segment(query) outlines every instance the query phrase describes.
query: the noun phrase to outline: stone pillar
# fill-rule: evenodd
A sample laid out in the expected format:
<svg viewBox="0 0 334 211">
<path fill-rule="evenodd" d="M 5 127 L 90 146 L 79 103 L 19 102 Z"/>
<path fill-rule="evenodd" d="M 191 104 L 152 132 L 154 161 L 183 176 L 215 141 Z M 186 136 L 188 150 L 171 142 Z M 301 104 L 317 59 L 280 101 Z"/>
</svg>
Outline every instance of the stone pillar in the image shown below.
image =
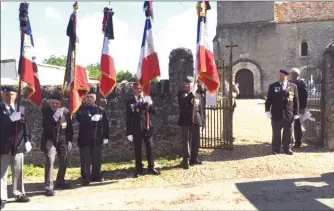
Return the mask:
<svg viewBox="0 0 334 211">
<path fill-rule="evenodd" d="M 182 155 L 182 150 L 181 133 L 180 126 L 177 125 L 179 114 L 179 108 L 177 96 L 178 91 L 184 89 L 184 80 L 186 76 L 193 76 L 194 64 L 193 55 L 190 49 L 183 48 L 179 48 L 172 50 L 169 56 L 169 98 L 166 103 L 170 105 L 168 107 L 169 111 L 164 111 L 169 113 L 168 118 L 164 124 L 169 126 L 166 136 L 173 137 L 169 140 L 173 143 L 176 152 L 179 152 L 180 155 Z"/>
<path fill-rule="evenodd" d="M 184 83 L 183 83 L 186 76 L 193 76 L 194 66 L 194 62 L 193 55 L 190 49 L 182 48 L 178 48 L 173 50 L 172 50 L 169 57 L 169 90 L 172 96 L 173 95 L 177 95 L 178 90 L 183 89 L 183 87 Z"/>
<path fill-rule="evenodd" d="M 323 114 L 324 118 L 323 125 L 323 130 L 324 144 L 326 148 L 330 149 L 334 149 L 334 43 L 333 41 L 326 49 L 323 56 L 324 56 L 324 65 L 323 76 L 324 82 L 323 95 L 323 109 L 324 107 Z"/>
</svg>

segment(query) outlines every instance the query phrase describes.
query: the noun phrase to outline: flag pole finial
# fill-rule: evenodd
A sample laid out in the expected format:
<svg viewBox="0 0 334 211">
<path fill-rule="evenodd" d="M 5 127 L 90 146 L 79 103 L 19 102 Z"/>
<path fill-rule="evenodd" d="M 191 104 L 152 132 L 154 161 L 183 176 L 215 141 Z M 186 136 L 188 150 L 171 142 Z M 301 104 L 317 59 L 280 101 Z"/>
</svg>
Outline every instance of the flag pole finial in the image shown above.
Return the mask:
<svg viewBox="0 0 334 211">
<path fill-rule="evenodd" d="M 73 8 L 75 11 L 79 9 L 78 2 L 79 1 L 75 1 L 74 5 L 73 3 Z"/>
</svg>

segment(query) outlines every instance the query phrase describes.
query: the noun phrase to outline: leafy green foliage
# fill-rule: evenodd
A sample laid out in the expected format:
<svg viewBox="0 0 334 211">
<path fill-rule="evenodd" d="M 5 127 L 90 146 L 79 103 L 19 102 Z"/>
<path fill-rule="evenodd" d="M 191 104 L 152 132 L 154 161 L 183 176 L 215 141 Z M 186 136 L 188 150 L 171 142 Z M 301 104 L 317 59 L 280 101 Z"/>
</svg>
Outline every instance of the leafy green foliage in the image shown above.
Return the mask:
<svg viewBox="0 0 334 211">
<path fill-rule="evenodd" d="M 98 80 L 100 79 L 101 71 L 100 63 L 96 63 L 86 66 L 86 68 L 89 73 L 89 77 L 92 79 Z M 127 70 L 119 70 L 121 71 L 117 71 L 117 81 L 118 83 L 123 81 L 124 80 L 131 82 L 135 82 L 136 80 L 136 76 Z M 66 66 L 66 61 L 67 57 L 66 56 L 62 56 L 56 57 L 58 56 L 51 55 L 51 57 L 47 59 L 44 60 L 43 63 L 58 66 Z"/>
<path fill-rule="evenodd" d="M 46 59 L 44 59 L 43 63 L 46 64 L 48 64 L 58 66 L 66 66 L 66 64 L 67 56 L 61 56 L 59 57 L 52 55 L 51 54 L 50 58 Z"/>
</svg>

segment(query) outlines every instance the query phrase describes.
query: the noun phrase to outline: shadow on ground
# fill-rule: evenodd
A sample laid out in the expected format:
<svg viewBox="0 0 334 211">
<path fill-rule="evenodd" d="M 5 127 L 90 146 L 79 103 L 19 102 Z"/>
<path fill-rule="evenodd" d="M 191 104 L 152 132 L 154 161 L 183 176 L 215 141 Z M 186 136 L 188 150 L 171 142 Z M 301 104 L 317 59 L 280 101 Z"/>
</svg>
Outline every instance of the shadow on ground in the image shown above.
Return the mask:
<svg viewBox="0 0 334 211">
<path fill-rule="evenodd" d="M 242 183 L 237 183 L 236 185 L 240 192 L 259 210 L 333 210 L 334 202 L 334 173 L 328 173 L 321 176 L 322 177 L 312 178 L 304 178 L 280 180 L 262 181 Z M 328 201 L 332 205 L 328 206 Z"/>
<path fill-rule="evenodd" d="M 270 143 L 259 142 L 259 144 L 244 144 L 241 142 L 247 142 L 247 140 L 241 140 L 234 143 L 233 150 L 219 149 L 201 149 L 200 157 L 205 161 L 226 161 L 239 160 L 251 158 L 267 156 L 272 154 L 272 147 Z M 300 148 L 291 148 L 296 153 L 320 153 L 329 152 L 331 151 L 312 144 L 304 145 Z M 282 149 L 280 153 L 284 154 Z"/>
</svg>

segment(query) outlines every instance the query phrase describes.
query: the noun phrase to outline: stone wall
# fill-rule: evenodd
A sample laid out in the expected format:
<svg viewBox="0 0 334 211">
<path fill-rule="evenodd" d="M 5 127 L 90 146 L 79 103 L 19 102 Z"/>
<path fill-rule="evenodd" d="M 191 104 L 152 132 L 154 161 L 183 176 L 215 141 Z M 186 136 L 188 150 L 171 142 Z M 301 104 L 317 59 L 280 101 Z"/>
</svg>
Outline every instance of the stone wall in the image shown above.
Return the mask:
<svg viewBox="0 0 334 211">
<path fill-rule="evenodd" d="M 324 117 L 324 132 L 323 130 L 324 138 L 324 142 L 326 147 L 330 149 L 334 149 L 334 42 L 328 46 L 324 54 L 324 59 L 325 65 L 323 73 L 324 73 L 323 77 L 324 81 L 324 90 L 323 88 L 324 94 L 324 109 L 323 113 Z"/>
<path fill-rule="evenodd" d="M 177 98 L 177 91 L 182 88 L 184 76 L 193 74 L 193 56 L 191 50 L 180 48 L 174 50 L 170 53 L 169 74 L 169 80 L 164 80 L 152 84 L 152 99 L 157 111 L 157 116 L 152 116 L 153 125 L 155 126 L 155 132 L 153 140 L 154 145 L 153 149 L 155 157 L 166 156 L 176 156 L 181 154 L 181 149 L 180 128 L 176 125 L 179 113 Z M 108 144 L 103 147 L 103 156 L 105 161 L 121 161 L 134 159 L 133 143 L 127 140 L 125 134 L 126 129 L 125 120 L 125 103 L 132 91 L 132 83 L 123 83 L 118 85 L 112 94 L 106 99 L 102 99 L 101 104 L 106 110 L 110 126 L 110 139 Z M 37 107 L 25 100 L 23 104 L 26 108 L 27 119 L 29 122 L 33 140 L 33 153 L 29 153 L 26 158 L 27 163 L 43 164 L 43 155 L 40 151 L 40 139 L 42 131 L 41 124 L 41 113 Z M 78 155 L 77 138 L 78 125 L 73 119 L 73 124 L 75 131 L 74 146 L 71 155 L 72 166 L 78 164 L 79 154 Z M 55 87 L 45 86 L 43 89 L 43 97 L 46 98 L 54 90 L 61 87 Z M 144 146 L 142 151 L 145 152 Z"/>
</svg>

